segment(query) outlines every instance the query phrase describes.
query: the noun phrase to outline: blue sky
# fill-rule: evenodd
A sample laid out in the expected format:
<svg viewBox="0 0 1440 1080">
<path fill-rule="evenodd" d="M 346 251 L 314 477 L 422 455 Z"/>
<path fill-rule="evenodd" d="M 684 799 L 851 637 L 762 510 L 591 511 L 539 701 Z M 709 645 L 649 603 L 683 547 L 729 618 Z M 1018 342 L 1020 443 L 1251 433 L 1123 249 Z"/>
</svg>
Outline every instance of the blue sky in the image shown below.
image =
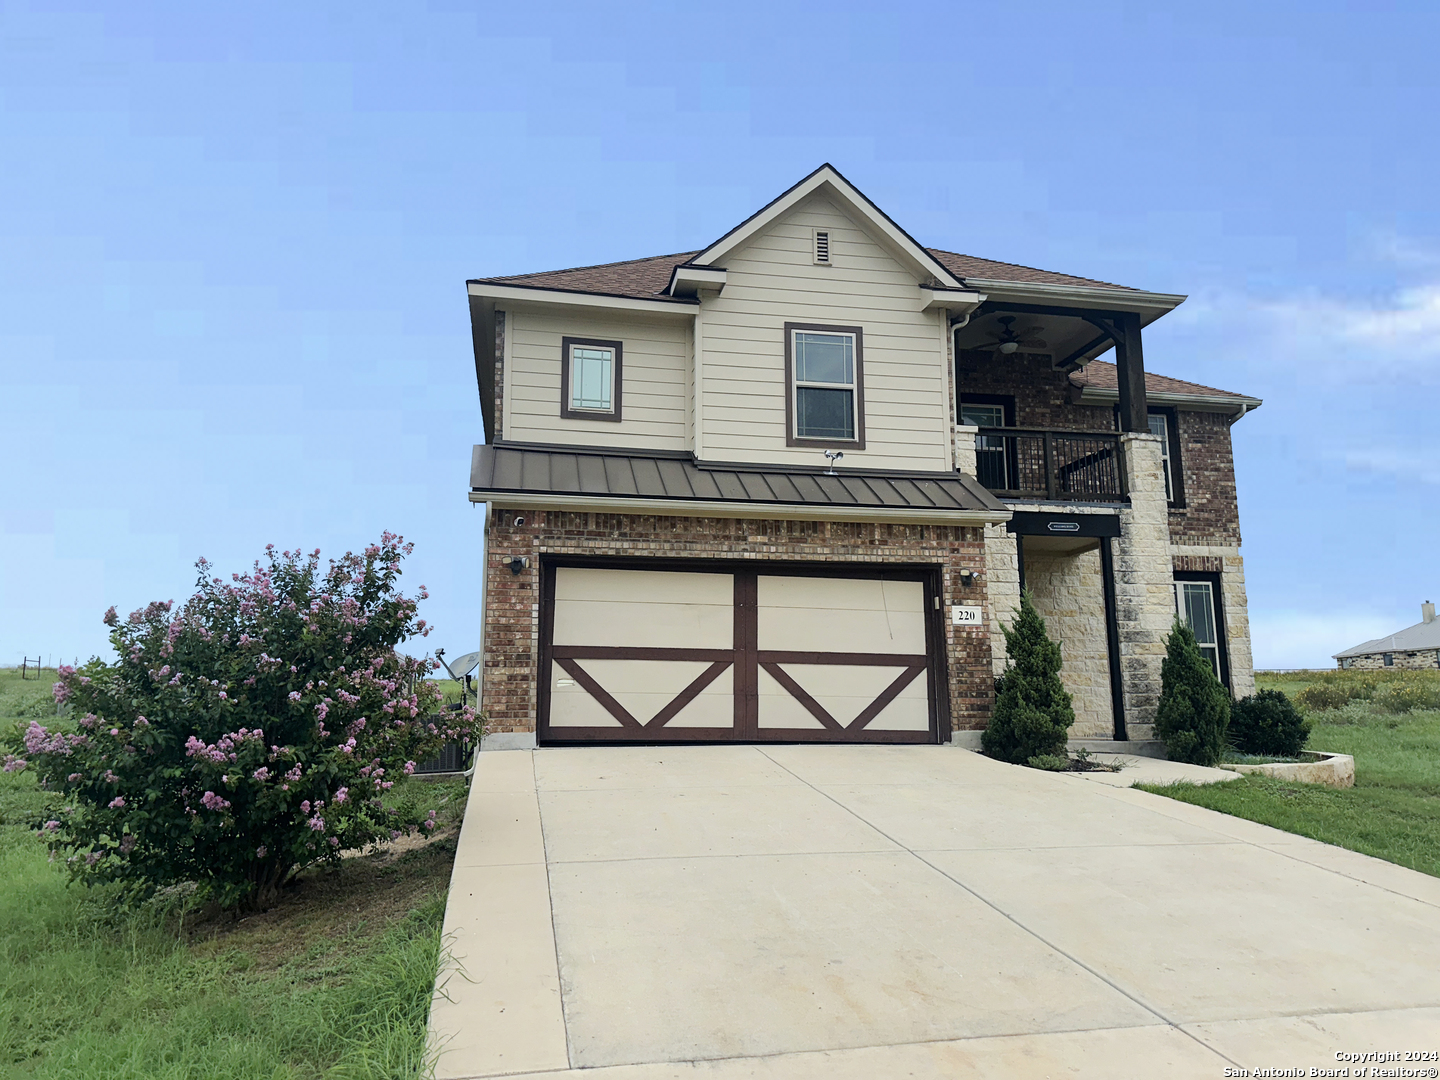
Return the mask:
<svg viewBox="0 0 1440 1080">
<path fill-rule="evenodd" d="M 878 4 L 156 4 L 0 3 L 0 551 L 0 664 L 38 653 L 69 659 L 107 650 L 101 612 L 188 595 L 201 554 L 226 571 L 244 569 L 270 541 L 338 554 L 394 528 L 418 545 L 405 577 L 433 594 L 422 610 L 451 654 L 475 648 L 482 513 L 465 500 L 470 445 L 481 438 L 464 280 L 700 248 L 822 162 L 828 160 L 927 245 L 1191 296 L 1146 336 L 1149 369 L 1262 397 L 1267 404 L 1234 428 L 1256 663 L 1321 667 L 1336 650 L 1417 621 L 1420 600 L 1440 598 L 1435 542 L 1440 490 L 1440 230 L 1436 4 L 911 4 L 883 12 Z"/>
</svg>

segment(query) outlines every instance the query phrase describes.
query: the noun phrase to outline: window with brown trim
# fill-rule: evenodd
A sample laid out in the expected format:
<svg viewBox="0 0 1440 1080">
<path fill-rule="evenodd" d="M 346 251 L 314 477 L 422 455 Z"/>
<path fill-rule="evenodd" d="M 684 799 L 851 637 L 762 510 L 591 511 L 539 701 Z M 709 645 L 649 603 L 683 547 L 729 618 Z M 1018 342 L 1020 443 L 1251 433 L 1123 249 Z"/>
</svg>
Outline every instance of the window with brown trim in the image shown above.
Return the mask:
<svg viewBox="0 0 1440 1080">
<path fill-rule="evenodd" d="M 785 356 L 787 446 L 865 449 L 863 374 L 863 333 L 861 327 L 785 323 Z"/>
<path fill-rule="evenodd" d="M 560 414 L 562 418 L 621 421 L 622 361 L 622 342 L 563 336 L 561 355 L 561 391 Z"/>
<path fill-rule="evenodd" d="M 1182 510 L 1185 506 L 1183 467 L 1180 451 L 1181 442 L 1179 434 L 1178 412 L 1175 408 L 1166 406 L 1149 406 L 1148 411 L 1149 430 L 1161 439 L 1162 468 L 1164 473 L 1167 501 L 1171 507 Z"/>
<path fill-rule="evenodd" d="M 1177 617 L 1183 620 L 1194 632 L 1199 651 L 1211 665 L 1219 681 L 1228 688 L 1230 684 L 1228 645 L 1225 623 L 1220 575 L 1215 573 L 1175 571 L 1173 575 Z"/>
</svg>

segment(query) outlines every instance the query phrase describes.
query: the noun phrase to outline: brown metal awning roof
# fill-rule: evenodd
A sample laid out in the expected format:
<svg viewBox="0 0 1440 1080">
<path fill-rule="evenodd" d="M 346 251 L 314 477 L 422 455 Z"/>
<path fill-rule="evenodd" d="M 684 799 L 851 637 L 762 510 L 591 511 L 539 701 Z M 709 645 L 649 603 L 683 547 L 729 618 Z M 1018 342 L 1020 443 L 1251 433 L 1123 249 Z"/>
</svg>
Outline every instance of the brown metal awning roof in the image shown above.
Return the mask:
<svg viewBox="0 0 1440 1080">
<path fill-rule="evenodd" d="M 596 448 L 508 443 L 473 447 L 470 500 L 562 509 L 696 516 L 728 515 L 839 520 L 883 520 L 962 524 L 1008 521 L 1010 511 L 974 479 L 956 472 L 911 472 L 837 468 L 833 476 L 820 467 L 698 462 L 690 454 L 655 452 L 639 454 Z"/>
</svg>

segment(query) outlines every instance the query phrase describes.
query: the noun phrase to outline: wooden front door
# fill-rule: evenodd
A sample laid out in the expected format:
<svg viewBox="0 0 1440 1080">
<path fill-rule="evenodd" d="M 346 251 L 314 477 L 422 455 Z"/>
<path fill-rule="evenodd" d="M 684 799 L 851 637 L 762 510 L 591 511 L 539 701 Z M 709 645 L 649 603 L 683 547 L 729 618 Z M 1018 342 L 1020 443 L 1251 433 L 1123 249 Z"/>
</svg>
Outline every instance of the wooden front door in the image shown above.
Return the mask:
<svg viewBox="0 0 1440 1080">
<path fill-rule="evenodd" d="M 542 742 L 700 742 L 733 741 L 936 742 L 937 735 L 936 621 L 930 571 L 907 569 L 877 577 L 873 568 L 790 568 L 767 571 L 729 566 L 659 570 L 593 565 L 544 567 L 538 736 Z"/>
</svg>

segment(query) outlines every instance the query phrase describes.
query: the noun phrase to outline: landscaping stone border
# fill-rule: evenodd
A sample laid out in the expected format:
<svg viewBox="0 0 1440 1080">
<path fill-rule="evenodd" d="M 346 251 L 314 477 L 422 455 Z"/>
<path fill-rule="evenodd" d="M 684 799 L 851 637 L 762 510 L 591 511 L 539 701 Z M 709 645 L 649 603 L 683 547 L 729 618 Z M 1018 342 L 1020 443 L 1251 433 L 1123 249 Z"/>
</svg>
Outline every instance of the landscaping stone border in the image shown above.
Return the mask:
<svg viewBox="0 0 1440 1080">
<path fill-rule="evenodd" d="M 1257 774 L 1294 782 L 1320 784 L 1337 788 L 1349 788 L 1354 786 L 1354 756 L 1329 752 L 1303 751 L 1302 756 L 1310 760 L 1293 763 L 1243 764 L 1221 763 L 1220 768 L 1244 774 Z"/>
</svg>

